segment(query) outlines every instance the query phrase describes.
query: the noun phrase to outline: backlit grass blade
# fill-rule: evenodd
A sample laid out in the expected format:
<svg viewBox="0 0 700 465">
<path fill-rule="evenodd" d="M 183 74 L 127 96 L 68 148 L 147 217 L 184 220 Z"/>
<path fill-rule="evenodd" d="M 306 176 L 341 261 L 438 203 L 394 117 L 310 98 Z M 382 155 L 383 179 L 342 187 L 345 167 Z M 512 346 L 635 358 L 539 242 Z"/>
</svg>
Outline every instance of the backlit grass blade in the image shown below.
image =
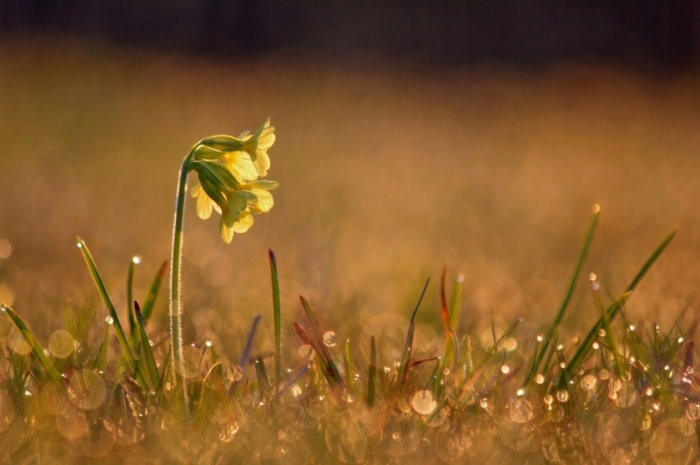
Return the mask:
<svg viewBox="0 0 700 465">
<path fill-rule="evenodd" d="M 127 310 L 130 335 L 133 341 L 139 340 L 138 332 L 136 325 L 134 311 L 133 284 L 136 262 L 137 260 L 131 259 L 129 263 L 127 279 Z"/>
<path fill-rule="evenodd" d="M 352 362 L 350 341 L 351 340 L 347 339 L 345 345 L 345 368 L 347 383 L 350 389 L 354 391 L 355 387 L 355 373 L 354 368 Z"/>
<path fill-rule="evenodd" d="M 324 375 L 330 384 L 337 384 L 340 380 L 339 372 L 337 375 L 337 367 L 334 372 L 335 366 L 331 367 L 329 364 L 324 351 L 318 347 L 317 343 L 311 338 L 301 325 L 293 321 L 293 326 L 296 332 L 305 344 L 310 345 L 319 357 L 315 359 Z"/>
<path fill-rule="evenodd" d="M 536 374 L 544 357 L 551 345 L 551 341 L 557 327 L 561 324 L 574 292 L 580 273 L 589 251 L 600 214 L 600 207 L 596 204 L 593 208 L 593 215 L 586 235 L 585 240 L 566 293 L 561 305 L 544 338 L 543 343 L 533 361 L 524 383 L 525 386 L 529 385 Z"/>
<path fill-rule="evenodd" d="M 622 294 L 606 311 L 605 315 L 600 318 L 590 331 L 573 357 L 567 366 L 562 377 L 562 382 L 567 382 L 585 359 L 599 331 L 603 324 L 603 317 L 607 318 L 607 322 L 611 322 L 626 301 L 674 237 L 676 233 L 675 231 L 670 234 L 660 243 Z"/>
<path fill-rule="evenodd" d="M 63 386 L 62 380 L 60 375 L 48 358 L 31 331 L 21 317 L 12 309 L 2 304 L 0 308 L 8 316 L 15 327 L 21 334 L 44 369 L 52 381 L 56 382 Z"/>
<path fill-rule="evenodd" d="M 276 258 L 272 250 L 269 250 L 269 259 L 271 275 L 273 306 L 274 327 L 275 347 L 275 380 L 276 386 L 281 387 L 281 312 L 280 293 L 278 276 Z"/>
<path fill-rule="evenodd" d="M 114 326 L 121 348 L 129 369 L 131 373 L 135 373 L 135 360 L 132 353 L 118 317 L 116 310 L 109 297 L 101 277 L 97 269 L 93 259 L 84 241 L 78 238 L 78 245 L 85 260 L 94 282 L 108 310 Z"/>
<path fill-rule="evenodd" d="M 134 301 L 133 307 L 135 312 L 137 329 L 143 358 L 146 366 L 146 378 L 148 381 L 149 387 L 153 392 L 160 383 L 157 367 L 150 343 L 145 328 L 145 322 L 138 302 Z"/>
<path fill-rule="evenodd" d="M 430 281 L 429 277 L 425 284 L 412 315 L 407 333 L 406 340 L 398 373 L 397 379 L 399 383 L 404 383 L 408 375 L 408 371 L 410 362 L 415 326 L 414 322 L 418 310 L 423 299 Z"/>
<path fill-rule="evenodd" d="M 93 365 L 93 368 L 103 372 L 107 364 L 108 349 L 109 341 L 109 326 L 106 326 L 104 330 L 102 341 Z"/>
<path fill-rule="evenodd" d="M 376 381 L 377 363 L 376 346 L 374 337 L 372 335 L 370 345 L 370 362 L 368 376 L 368 380 L 367 403 L 368 407 L 372 407 L 374 405 L 376 396 L 376 389 L 377 385 Z"/>
<path fill-rule="evenodd" d="M 243 372 L 243 377 L 239 380 L 231 383 L 228 390 L 228 395 L 230 399 L 236 391 L 237 387 L 243 383 L 245 378 L 246 368 L 250 360 L 254 340 L 261 317 L 260 315 L 256 315 L 253 319 L 248 335 L 245 346 L 238 364 Z"/>
<path fill-rule="evenodd" d="M 142 308 L 142 314 L 144 323 L 148 322 L 153 310 L 158 293 L 167 270 L 168 261 L 164 261 L 152 282 Z"/>
<path fill-rule="evenodd" d="M 255 361 L 255 368 L 258 384 L 264 395 L 270 391 L 270 383 L 269 378 L 266 367 L 264 361 L 262 357 L 258 356 Z"/>
<path fill-rule="evenodd" d="M 318 348 L 327 365 L 328 373 L 337 383 L 342 383 L 342 379 L 335 363 L 330 353 L 323 342 L 322 333 L 317 319 L 316 318 L 314 313 L 309 304 L 303 296 L 300 296 L 301 303 L 310 322 L 318 343 Z"/>
</svg>

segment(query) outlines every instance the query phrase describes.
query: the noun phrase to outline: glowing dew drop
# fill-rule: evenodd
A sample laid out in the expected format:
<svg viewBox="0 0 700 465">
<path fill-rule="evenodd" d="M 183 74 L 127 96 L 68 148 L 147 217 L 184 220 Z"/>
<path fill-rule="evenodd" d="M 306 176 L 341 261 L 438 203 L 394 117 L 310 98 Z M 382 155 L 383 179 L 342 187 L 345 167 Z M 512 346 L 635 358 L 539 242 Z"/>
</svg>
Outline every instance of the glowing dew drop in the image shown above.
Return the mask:
<svg viewBox="0 0 700 465">
<path fill-rule="evenodd" d="M 411 400 L 411 406 L 418 414 L 423 415 L 427 415 L 433 412 L 437 406 L 437 402 L 433 398 L 431 392 L 427 390 L 420 390 L 414 394 Z"/>
<path fill-rule="evenodd" d="M 333 331 L 326 331 L 328 332 L 324 333 L 322 339 L 323 339 L 323 343 L 328 347 L 334 347 L 336 344 L 336 333 Z"/>
</svg>

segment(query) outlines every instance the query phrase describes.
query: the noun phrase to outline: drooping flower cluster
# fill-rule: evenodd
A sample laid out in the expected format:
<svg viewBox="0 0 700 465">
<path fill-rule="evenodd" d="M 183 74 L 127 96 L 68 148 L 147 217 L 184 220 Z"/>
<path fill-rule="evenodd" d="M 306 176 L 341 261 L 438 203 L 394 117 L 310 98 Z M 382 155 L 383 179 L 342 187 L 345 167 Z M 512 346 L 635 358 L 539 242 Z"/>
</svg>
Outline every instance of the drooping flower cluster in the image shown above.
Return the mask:
<svg viewBox="0 0 700 465">
<path fill-rule="evenodd" d="M 232 240 L 234 233 L 244 233 L 253 225 L 253 215 L 268 212 L 274 204 L 272 195 L 269 191 L 279 186 L 273 181 L 258 179 L 266 175 L 271 163 L 267 151 L 273 144 L 275 140 L 274 128 L 268 119 L 254 134 L 243 133 L 238 138 L 230 136 L 213 136 L 202 140 L 194 149 L 189 166 L 197 172 L 199 181 L 192 189 L 191 195 L 196 198 L 196 210 L 199 217 L 203 219 L 209 218 L 213 210 L 221 215 L 219 227 L 222 239 L 228 243 Z"/>
</svg>

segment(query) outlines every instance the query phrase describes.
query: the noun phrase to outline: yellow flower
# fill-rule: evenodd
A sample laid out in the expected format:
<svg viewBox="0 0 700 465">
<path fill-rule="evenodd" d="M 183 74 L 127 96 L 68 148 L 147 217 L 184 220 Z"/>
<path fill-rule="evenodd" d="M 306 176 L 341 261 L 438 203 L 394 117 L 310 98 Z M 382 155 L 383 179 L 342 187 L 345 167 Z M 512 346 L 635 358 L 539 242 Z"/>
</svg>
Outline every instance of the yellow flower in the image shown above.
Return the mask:
<svg viewBox="0 0 700 465">
<path fill-rule="evenodd" d="M 271 126 L 269 118 L 253 135 L 243 133 L 237 138 L 230 136 L 212 136 L 201 141 L 202 146 L 218 151 L 223 152 L 225 157 L 227 166 L 236 166 L 241 162 L 245 167 L 237 176 L 244 180 L 253 180 L 258 178 L 250 176 L 248 160 L 246 157 L 242 157 L 242 154 L 247 154 L 251 163 L 253 164 L 258 176 L 266 176 L 267 172 L 270 167 L 270 161 L 267 151 L 275 142 L 275 128 Z M 230 170 L 236 175 L 235 170 Z"/>
</svg>

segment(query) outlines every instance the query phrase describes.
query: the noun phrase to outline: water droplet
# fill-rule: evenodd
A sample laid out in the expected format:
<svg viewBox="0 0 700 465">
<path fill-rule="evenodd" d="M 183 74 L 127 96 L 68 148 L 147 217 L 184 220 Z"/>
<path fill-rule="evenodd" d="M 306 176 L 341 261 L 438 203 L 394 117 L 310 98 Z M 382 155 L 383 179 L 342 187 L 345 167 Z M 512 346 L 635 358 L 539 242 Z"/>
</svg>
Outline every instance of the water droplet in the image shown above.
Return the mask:
<svg viewBox="0 0 700 465">
<path fill-rule="evenodd" d="M 114 318 L 113 320 L 112 316 L 107 316 L 105 319 L 106 323 L 109 325 L 113 325 L 114 323 Z"/>
<path fill-rule="evenodd" d="M 645 390 L 645 395 L 647 396 L 651 396 L 655 393 L 654 392 L 653 388 L 650 387 Z"/>
<path fill-rule="evenodd" d="M 556 350 L 558 351 L 562 351 L 564 347 L 563 344 L 559 344 L 556 346 Z"/>
<path fill-rule="evenodd" d="M 437 402 L 434 400 L 431 392 L 427 390 L 420 390 L 414 394 L 411 401 L 411 405 L 416 412 L 417 413 L 423 415 L 427 415 L 433 412 L 437 406 Z"/>
<path fill-rule="evenodd" d="M 599 373 L 599 378 L 602 380 L 607 380 L 609 377 L 610 376 L 608 370 L 606 369 L 601 369 Z"/>
<path fill-rule="evenodd" d="M 101 405 L 105 398 L 106 394 L 106 390 L 104 382 L 100 376 L 94 370 L 84 369 L 82 371 L 74 373 L 70 381 L 68 392 L 70 400 L 80 408 L 88 410 L 96 408 Z"/>
<path fill-rule="evenodd" d="M 355 401 L 355 397 L 352 393 L 351 391 L 346 388 L 346 389 L 343 390 L 342 394 L 342 398 L 344 402 L 348 403 L 352 403 Z"/>
<path fill-rule="evenodd" d="M 516 391 L 516 395 L 519 397 L 524 396 L 525 392 L 525 390 L 521 388 Z"/>
<path fill-rule="evenodd" d="M 592 345 L 592 348 L 595 350 L 599 350 L 600 348 L 600 344 L 598 342 L 594 342 Z"/>
<path fill-rule="evenodd" d="M 557 396 L 557 400 L 561 403 L 566 403 L 569 399 L 569 394 L 567 390 L 559 390 L 556 395 Z"/>
<path fill-rule="evenodd" d="M 68 331 L 62 330 L 56 330 L 51 336 L 49 340 L 49 352 L 58 358 L 66 358 L 74 351 L 74 339 Z"/>
<path fill-rule="evenodd" d="M 559 365 L 561 369 L 565 369 L 566 367 L 566 363 L 562 361 Z"/>
<path fill-rule="evenodd" d="M 601 328 L 602 329 L 599 329 L 598 333 L 599 337 L 604 337 L 606 336 L 606 332 L 605 329 Z"/>
<path fill-rule="evenodd" d="M 479 402 L 480 402 L 480 406 L 484 409 L 487 409 L 489 405 L 488 400 L 485 398 L 481 398 Z"/>
<path fill-rule="evenodd" d="M 612 379 L 609 384 L 610 390 L 614 392 L 618 392 L 621 389 L 622 385 L 622 384 L 620 380 L 615 378 L 616 379 Z"/>
<path fill-rule="evenodd" d="M 541 335 L 537 335 L 536 339 L 538 343 L 539 342 L 543 342 L 543 336 Z"/>
<path fill-rule="evenodd" d="M 300 386 L 298 384 L 294 384 L 290 389 L 293 397 L 299 397 L 301 396 L 303 391 L 302 390 Z"/>
<path fill-rule="evenodd" d="M 548 394 L 544 396 L 543 400 L 545 404 L 550 405 L 553 403 L 553 396 L 552 396 L 549 394 Z"/>
<path fill-rule="evenodd" d="M 507 338 L 503 346 L 506 351 L 510 352 L 514 351 L 517 347 L 517 340 L 514 338 Z"/>
<path fill-rule="evenodd" d="M 634 332 L 636 328 L 635 329 L 635 325 L 629 325 L 629 331 Z"/>
<path fill-rule="evenodd" d="M 537 374 L 535 377 L 535 383 L 539 385 L 543 384 L 545 380 L 544 376 L 541 374 Z"/>
<path fill-rule="evenodd" d="M 83 246 L 81 242 L 78 242 L 77 245 L 78 248 L 82 248 Z"/>
<path fill-rule="evenodd" d="M 139 256 L 133 256 L 132 258 L 132 262 L 137 265 L 141 263 L 141 257 Z"/>
<path fill-rule="evenodd" d="M 509 413 L 511 421 L 515 423 L 525 423 L 530 420 L 533 416 L 533 411 L 532 406 L 528 400 L 522 399 L 517 399 L 510 403 L 509 408 Z"/>
<path fill-rule="evenodd" d="M 508 365 L 505 364 L 501 366 L 501 372 L 504 374 L 508 374 L 510 371 L 510 369 Z"/>
<path fill-rule="evenodd" d="M 680 344 L 684 342 L 684 338 L 683 337 L 679 337 L 678 339 L 678 343 Z"/>
<path fill-rule="evenodd" d="M 596 388 L 597 380 L 595 376 L 589 374 L 583 377 L 581 383 L 582 388 L 587 391 L 590 391 Z"/>
<path fill-rule="evenodd" d="M 336 333 L 333 331 L 328 331 L 323 334 L 322 340 L 323 338 L 323 343 L 328 347 L 334 347 L 336 344 Z"/>
<path fill-rule="evenodd" d="M 451 371 L 449 367 L 445 367 L 443 370 L 443 375 L 445 376 L 449 376 L 451 373 Z"/>
<path fill-rule="evenodd" d="M 595 273 L 590 273 L 588 278 L 589 278 L 590 281 L 596 281 L 597 279 L 597 277 Z"/>
<path fill-rule="evenodd" d="M 219 435 L 219 441 L 226 443 L 230 442 L 239 431 L 239 427 L 238 423 L 234 421 L 231 421 L 224 425 Z"/>
<path fill-rule="evenodd" d="M 304 360 L 311 360 L 315 357 L 315 352 L 312 346 L 307 344 L 303 344 L 298 350 L 298 353 L 300 357 Z"/>
</svg>

